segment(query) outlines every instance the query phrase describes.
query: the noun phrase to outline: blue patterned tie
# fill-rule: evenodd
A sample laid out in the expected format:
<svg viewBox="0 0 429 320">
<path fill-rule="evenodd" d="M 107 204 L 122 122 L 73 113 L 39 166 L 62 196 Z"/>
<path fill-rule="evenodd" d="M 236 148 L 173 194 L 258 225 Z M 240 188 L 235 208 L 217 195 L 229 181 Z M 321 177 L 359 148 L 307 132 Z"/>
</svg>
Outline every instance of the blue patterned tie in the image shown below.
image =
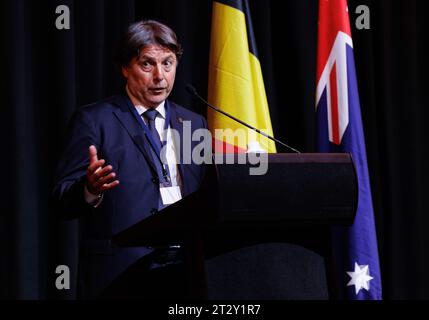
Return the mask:
<svg viewBox="0 0 429 320">
<path fill-rule="evenodd" d="M 149 109 L 143 113 L 143 115 L 147 121 L 149 130 L 151 133 L 154 141 L 157 146 L 158 150 L 161 150 L 162 144 L 157 129 L 156 131 L 155 120 L 158 115 L 158 111 L 154 109 Z"/>
<path fill-rule="evenodd" d="M 143 113 L 144 118 L 147 120 L 148 128 L 153 138 L 153 140 L 157 146 L 158 150 L 161 150 L 162 146 L 161 140 L 158 132 L 155 125 L 155 120 L 158 115 L 159 114 L 157 110 L 153 109 L 149 109 Z M 160 178 L 160 182 L 166 182 L 164 178 L 162 167 L 158 160 L 158 158 L 155 153 L 156 151 L 151 148 L 152 151 L 154 156 L 155 165 L 157 169 L 159 178 Z M 169 170 L 167 165 L 165 165 L 166 175 L 167 173 L 167 178 L 169 181 L 170 177 Z M 162 159 L 161 155 L 159 153 L 158 156 Z"/>
</svg>

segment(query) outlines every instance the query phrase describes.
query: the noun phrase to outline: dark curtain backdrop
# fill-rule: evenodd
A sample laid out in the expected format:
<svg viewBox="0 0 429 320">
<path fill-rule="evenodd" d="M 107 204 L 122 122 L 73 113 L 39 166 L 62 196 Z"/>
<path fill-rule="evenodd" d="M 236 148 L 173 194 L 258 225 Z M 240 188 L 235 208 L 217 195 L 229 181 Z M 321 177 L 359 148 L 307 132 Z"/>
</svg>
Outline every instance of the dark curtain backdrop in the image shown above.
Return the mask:
<svg viewBox="0 0 429 320">
<path fill-rule="evenodd" d="M 76 276 L 77 236 L 78 222 L 60 222 L 51 204 L 50 196 L 63 135 L 70 116 L 77 107 L 116 93 L 122 84 L 112 62 L 119 34 L 130 22 L 145 18 L 159 19 L 175 29 L 185 49 L 184 57 L 179 66 L 173 99 L 196 111 L 205 113 L 205 109 L 186 94 L 185 85 L 190 82 L 206 97 L 211 17 L 211 0 L 158 1 L 134 0 L 120 1 L 83 0 L 41 1 L 5 0 L 0 2 L 2 94 L 1 133 L 3 138 L 0 231 L 0 297 L 9 299 L 74 298 L 75 290 L 59 292 L 54 286 L 56 265 L 65 264 L 71 268 L 73 282 Z M 427 166 L 428 147 L 425 132 L 428 115 L 428 78 L 426 16 L 422 1 L 408 0 L 394 2 L 389 0 L 349 0 L 358 79 L 375 211 L 385 299 L 429 299 L 429 280 L 427 276 L 429 252 L 428 174 Z M 314 106 L 318 0 L 274 1 L 250 0 L 255 33 L 268 97 L 275 136 L 305 152 L 315 151 Z M 354 26 L 355 8 L 361 4 L 369 5 L 371 12 L 371 30 L 357 30 Z M 60 31 L 55 28 L 55 8 L 62 3 L 71 9 L 71 29 Z"/>
</svg>

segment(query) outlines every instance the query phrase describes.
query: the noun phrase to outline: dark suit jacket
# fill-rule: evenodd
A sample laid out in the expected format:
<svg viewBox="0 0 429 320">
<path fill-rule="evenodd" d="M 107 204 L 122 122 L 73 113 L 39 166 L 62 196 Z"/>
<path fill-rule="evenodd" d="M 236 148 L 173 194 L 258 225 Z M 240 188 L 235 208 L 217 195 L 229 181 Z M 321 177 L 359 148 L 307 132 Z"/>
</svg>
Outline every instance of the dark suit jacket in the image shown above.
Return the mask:
<svg viewBox="0 0 429 320">
<path fill-rule="evenodd" d="M 84 297 L 92 297 L 96 295 L 123 271 L 141 257 L 151 252 L 150 248 L 143 247 L 133 248 L 120 248 L 111 243 L 112 235 L 157 212 L 160 195 L 156 172 L 148 142 L 141 127 L 130 111 L 134 106 L 126 95 L 112 97 L 104 101 L 80 108 L 73 116 L 66 139 L 65 149 L 59 164 L 54 196 L 61 208 L 62 213 L 68 218 L 81 217 L 83 223 L 80 265 L 80 282 L 83 286 Z M 88 148 L 92 143 L 97 147 L 99 159 L 104 158 L 107 164 L 111 164 L 120 181 L 120 185 L 106 192 L 100 206 L 94 209 L 84 201 L 84 187 L 86 172 L 89 163 Z M 183 121 L 190 120 L 192 124 L 192 131 L 201 128 L 208 128 L 204 118 L 170 101 L 166 101 L 171 114 L 171 127 L 179 132 L 183 138 Z M 179 164 L 179 170 L 182 180 L 182 193 L 183 197 L 197 190 L 204 176 L 204 166 L 193 164 Z M 199 143 L 193 141 L 192 148 Z"/>
</svg>

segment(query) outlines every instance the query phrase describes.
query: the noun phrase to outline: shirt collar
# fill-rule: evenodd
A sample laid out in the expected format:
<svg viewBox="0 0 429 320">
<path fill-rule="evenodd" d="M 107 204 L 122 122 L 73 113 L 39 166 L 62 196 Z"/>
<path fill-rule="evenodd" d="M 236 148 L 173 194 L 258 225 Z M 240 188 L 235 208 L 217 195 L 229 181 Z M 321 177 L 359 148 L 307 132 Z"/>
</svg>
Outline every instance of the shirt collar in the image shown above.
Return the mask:
<svg viewBox="0 0 429 320">
<path fill-rule="evenodd" d="M 164 101 L 156 107 L 155 110 L 157 110 L 160 116 L 165 119 L 166 118 L 165 101 Z M 135 109 L 136 108 L 139 115 L 141 115 L 149 109 L 148 107 L 141 105 L 135 105 Z M 126 90 L 129 97 L 130 95 L 128 87 L 128 86 L 126 86 Z"/>
<path fill-rule="evenodd" d="M 160 116 L 165 119 L 166 115 L 165 106 L 165 101 L 162 102 L 162 103 L 155 108 L 155 110 L 157 110 Z M 146 107 L 142 105 L 135 105 L 135 109 L 136 108 L 138 113 L 141 115 L 149 109 L 149 108 Z"/>
</svg>

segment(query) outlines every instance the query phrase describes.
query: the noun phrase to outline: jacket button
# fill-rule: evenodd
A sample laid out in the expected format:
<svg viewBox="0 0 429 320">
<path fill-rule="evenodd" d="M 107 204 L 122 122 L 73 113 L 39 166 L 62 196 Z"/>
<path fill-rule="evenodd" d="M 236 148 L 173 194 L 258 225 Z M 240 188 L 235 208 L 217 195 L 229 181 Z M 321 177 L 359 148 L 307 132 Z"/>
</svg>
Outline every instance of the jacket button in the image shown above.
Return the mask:
<svg viewBox="0 0 429 320">
<path fill-rule="evenodd" d="M 159 211 L 157 209 L 153 208 L 152 208 L 150 212 L 153 216 L 155 214 Z"/>
<path fill-rule="evenodd" d="M 158 182 L 158 178 L 154 177 L 151 179 L 154 184 L 157 184 Z"/>
</svg>

